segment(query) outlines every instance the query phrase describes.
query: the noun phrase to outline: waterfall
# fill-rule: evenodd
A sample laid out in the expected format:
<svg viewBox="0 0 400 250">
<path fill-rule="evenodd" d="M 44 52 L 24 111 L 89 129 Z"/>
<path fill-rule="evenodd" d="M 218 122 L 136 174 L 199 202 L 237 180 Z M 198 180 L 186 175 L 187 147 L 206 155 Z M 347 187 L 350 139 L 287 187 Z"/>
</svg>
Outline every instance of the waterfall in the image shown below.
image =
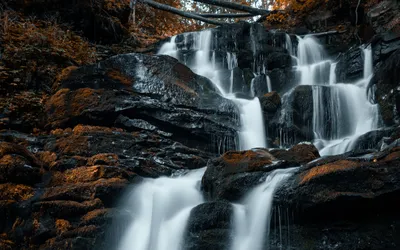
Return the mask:
<svg viewBox="0 0 400 250">
<path fill-rule="evenodd" d="M 224 86 L 220 74 L 222 68 L 218 68 L 217 64 L 215 61 L 215 50 L 212 45 L 213 35 L 212 30 L 202 30 L 204 31 L 185 34 L 186 35 L 190 34 L 196 42 L 195 50 L 196 50 L 194 63 L 188 64 L 186 65 L 190 68 L 197 74 L 204 76 L 211 80 L 212 82 L 219 91 L 222 97 L 232 100 L 238 107 L 240 114 L 241 129 L 239 132 L 240 150 L 244 150 L 259 147 L 266 147 L 266 136 L 263 117 L 260 103 L 258 98 L 256 97 L 250 100 L 236 97 L 233 92 L 234 88 L 233 70 L 237 65 L 236 55 L 231 52 L 227 52 L 225 57 L 226 63 L 222 63 L 230 72 L 229 82 L 228 86 Z M 179 60 L 179 50 L 175 38 L 171 38 L 169 42 L 164 44 L 159 50 L 159 54 L 164 54 L 172 56 Z M 189 47 L 185 44 L 184 48 Z M 186 38 L 183 42 L 187 42 Z"/>
<path fill-rule="evenodd" d="M 301 75 L 301 79 L 299 84 L 312 86 L 313 100 L 313 117 L 312 126 L 314 134 L 314 143 L 319 150 L 321 155 L 327 155 L 340 154 L 352 150 L 360 136 L 370 131 L 378 128 L 378 106 L 370 102 L 366 94 L 366 88 L 373 74 L 372 57 L 372 51 L 370 46 L 363 49 L 364 59 L 364 71 L 363 78 L 354 83 L 337 83 L 335 71 L 337 63 L 327 59 L 323 47 L 313 38 L 309 36 L 303 39 L 298 36 L 298 60 L 300 64 L 297 68 Z"/>
<path fill-rule="evenodd" d="M 265 249 L 264 245 L 269 243 L 264 241 L 268 239 L 270 226 L 272 205 L 273 205 L 273 196 L 279 185 L 289 178 L 297 168 L 291 168 L 289 169 L 280 169 L 272 171 L 266 178 L 265 182 L 254 188 L 245 198 L 241 204 L 234 204 L 234 217 L 233 221 L 234 225 L 233 234 L 233 241 L 231 246 L 231 250 L 258 250 Z"/>
<path fill-rule="evenodd" d="M 123 209 L 129 212 L 132 216 L 132 220 L 128 228 L 124 234 L 117 250 L 177 250 L 181 249 L 182 241 L 185 228 L 192 208 L 197 205 L 203 202 L 203 197 L 199 185 L 201 178 L 204 173 L 205 169 L 200 169 L 191 171 L 185 175 L 174 177 L 163 177 L 156 179 L 147 179 L 137 186 L 134 187 L 132 192 L 126 198 L 127 203 L 123 205 Z"/>
</svg>

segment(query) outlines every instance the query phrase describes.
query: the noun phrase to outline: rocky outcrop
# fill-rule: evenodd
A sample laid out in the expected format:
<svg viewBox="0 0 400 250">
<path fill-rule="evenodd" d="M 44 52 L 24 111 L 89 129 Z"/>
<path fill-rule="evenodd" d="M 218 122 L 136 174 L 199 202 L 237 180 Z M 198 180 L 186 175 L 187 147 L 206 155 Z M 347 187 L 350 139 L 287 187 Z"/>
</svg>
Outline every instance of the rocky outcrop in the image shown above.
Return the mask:
<svg viewBox="0 0 400 250">
<path fill-rule="evenodd" d="M 398 140 L 382 152 L 370 154 L 361 153 L 349 153 L 345 155 L 325 158 L 303 166 L 298 171 L 278 192 L 275 197 L 276 206 L 288 208 L 289 213 L 293 216 L 287 221 L 288 216 L 282 224 L 291 223 L 289 232 L 286 225 L 283 230 L 289 233 L 291 247 L 295 249 L 302 249 L 307 246 L 312 246 L 313 250 L 333 246 L 337 249 L 347 249 L 351 248 L 362 249 L 367 246 L 371 249 L 396 249 L 399 243 L 397 239 L 398 235 L 393 226 L 398 225 L 398 217 L 396 213 L 398 209 L 399 199 L 398 201 L 400 171 L 399 166 L 400 155 Z M 287 239 L 276 239 L 275 244 L 287 244 Z M 378 242 L 373 239 L 379 236 L 387 235 Z M 325 239 L 325 244 L 320 242 L 321 237 Z M 378 233 L 375 228 L 380 228 Z M 303 242 L 307 238 L 307 243 Z"/>
<path fill-rule="evenodd" d="M 125 215 L 115 207 L 120 197 L 129 185 L 140 182 L 143 177 L 157 177 L 171 174 L 178 171 L 203 167 L 212 155 L 183 145 L 164 136 L 145 130 L 130 132 L 117 128 L 78 125 L 72 129 L 56 129 L 49 135 L 35 136 L 9 131 L 0 131 L 0 213 L 7 219 L 0 222 L 0 233 L 8 237 L 0 242 L 0 246 L 5 249 L 28 249 L 28 245 L 36 249 L 91 249 L 95 246 L 102 246 L 107 229 L 115 219 Z"/>
<path fill-rule="evenodd" d="M 375 97 L 376 101 L 379 105 L 382 118 L 385 124 L 390 126 L 396 123 L 399 124 L 400 120 L 400 74 L 399 70 L 400 64 L 400 49 L 399 49 L 390 55 L 388 59 L 378 64 L 373 78 L 370 83 L 372 90 L 376 89 L 375 93 Z"/>
<path fill-rule="evenodd" d="M 311 85 L 300 85 L 285 94 L 282 98 L 283 105 L 281 105 L 272 118 L 268 119 L 268 134 L 274 146 L 278 147 L 282 146 L 289 147 L 302 141 L 312 140 L 314 135 L 312 130 L 313 112 L 313 90 Z"/>
<path fill-rule="evenodd" d="M 193 73 L 190 69 L 181 64 L 177 60 L 167 56 L 149 56 L 141 54 L 128 54 L 113 57 L 96 65 L 85 66 L 75 70 L 65 79 L 60 84 L 60 90 L 51 97 L 45 106 L 49 116 L 48 128 L 64 128 L 74 126 L 80 123 L 105 126 L 113 126 L 123 128 L 129 131 L 135 131 L 143 129 L 169 137 L 188 146 L 216 153 L 235 148 L 236 131 L 238 127 L 237 108 L 232 102 L 219 96 L 210 81 Z"/>
<path fill-rule="evenodd" d="M 232 204 L 224 201 L 218 201 L 214 202 L 209 202 L 199 205 L 192 209 L 188 223 L 187 234 L 185 238 L 184 248 L 190 250 L 199 250 L 207 248 L 214 249 L 227 249 L 229 246 L 232 223 L 233 208 Z"/>
<path fill-rule="evenodd" d="M 289 150 L 278 150 L 256 149 L 245 151 L 231 151 L 227 152 L 220 157 L 212 160 L 207 165 L 207 169 L 202 180 L 202 189 L 210 199 L 226 199 L 231 201 L 235 201 L 243 197 L 244 194 L 248 193 L 251 188 L 264 181 L 269 172 L 275 169 L 297 166 L 304 164 L 319 157 L 318 150 L 311 144 L 300 144 L 293 147 Z"/>
</svg>

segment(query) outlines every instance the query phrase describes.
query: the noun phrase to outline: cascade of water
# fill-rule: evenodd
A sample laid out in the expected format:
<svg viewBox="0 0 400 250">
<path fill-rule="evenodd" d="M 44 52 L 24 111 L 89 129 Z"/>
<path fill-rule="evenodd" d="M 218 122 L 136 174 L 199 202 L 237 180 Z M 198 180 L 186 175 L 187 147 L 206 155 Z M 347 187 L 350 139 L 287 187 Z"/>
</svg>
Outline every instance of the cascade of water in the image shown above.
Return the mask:
<svg viewBox="0 0 400 250">
<path fill-rule="evenodd" d="M 190 212 L 193 207 L 203 202 L 203 198 L 198 185 L 204 173 L 205 169 L 198 169 L 176 178 L 168 177 L 163 177 L 156 179 L 147 179 L 133 189 L 122 208 L 132 214 L 132 220 L 117 249 L 122 250 L 159 250 L 182 249 L 182 243 L 183 235 Z"/>
<path fill-rule="evenodd" d="M 274 194 L 280 184 L 290 177 L 297 168 L 292 168 L 288 169 L 281 169 L 275 170 L 269 174 L 264 183 L 261 184 L 253 189 L 245 198 L 241 204 L 234 204 L 234 221 L 233 242 L 231 246 L 231 250 L 260 250 L 265 248 L 264 246 L 269 244 L 264 240 L 268 238 L 270 226 L 272 203 Z"/>
<path fill-rule="evenodd" d="M 297 57 L 298 57 L 300 66 L 301 65 L 310 65 L 316 63 L 321 62 L 325 56 L 325 53 L 322 45 L 320 45 L 316 39 L 311 36 L 307 36 L 303 38 L 297 37 L 298 41 Z"/>
<path fill-rule="evenodd" d="M 286 48 L 291 56 L 293 56 L 293 48 L 291 39 L 289 35 L 289 34 L 286 33 L 285 38 L 286 42 L 285 46 L 286 44 Z"/>
<path fill-rule="evenodd" d="M 303 39 L 299 38 L 298 57 L 300 64 L 297 68 L 301 73 L 301 79 L 300 84 L 308 85 L 312 85 L 313 101 L 313 130 L 315 139 L 314 143 L 320 150 L 320 155 L 327 155 L 344 153 L 352 149 L 359 136 L 377 128 L 378 120 L 378 107 L 368 101 L 366 94 L 366 87 L 371 78 L 373 73 L 372 60 L 372 51 L 370 46 L 363 49 L 364 57 L 364 78 L 353 84 L 340 84 L 336 83 L 336 63 L 325 59 L 323 48 L 316 40 L 310 37 L 307 37 Z"/>
<path fill-rule="evenodd" d="M 363 76 L 364 79 L 368 79 L 373 73 L 373 57 L 372 52 L 371 45 L 370 45 L 363 49 L 364 59 Z"/>
<path fill-rule="evenodd" d="M 239 132 L 240 144 L 240 149 L 248 149 L 258 147 L 266 147 L 266 136 L 261 108 L 258 97 L 251 100 L 236 98 L 233 93 L 233 70 L 237 65 L 236 54 L 228 52 L 225 58 L 227 63 L 222 63 L 222 65 L 226 65 L 227 69 L 230 70 L 230 77 L 229 86 L 224 86 L 220 79 L 220 70 L 216 64 L 210 56 L 214 52 L 211 47 L 211 43 L 213 35 L 211 30 L 205 30 L 198 33 L 193 33 L 195 37 L 197 50 L 195 56 L 194 64 L 188 65 L 195 73 L 209 78 L 218 89 L 223 97 L 231 100 L 239 107 L 241 122 L 241 131 Z M 176 45 L 172 45 L 165 43 L 160 50 L 159 54 L 176 55 L 178 54 L 177 50 L 179 50 Z M 170 43 L 175 43 L 175 39 L 171 39 Z"/>
<path fill-rule="evenodd" d="M 266 76 L 266 80 L 268 89 L 268 92 L 271 92 L 272 91 L 272 87 L 270 78 L 267 74 Z"/>
</svg>

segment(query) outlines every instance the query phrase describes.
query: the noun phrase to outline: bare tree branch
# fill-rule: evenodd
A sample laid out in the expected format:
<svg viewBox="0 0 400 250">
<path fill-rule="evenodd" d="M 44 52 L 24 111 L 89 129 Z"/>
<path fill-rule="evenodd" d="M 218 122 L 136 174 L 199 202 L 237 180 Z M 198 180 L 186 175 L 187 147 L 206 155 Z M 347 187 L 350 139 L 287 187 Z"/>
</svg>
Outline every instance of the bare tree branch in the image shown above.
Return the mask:
<svg viewBox="0 0 400 250">
<path fill-rule="evenodd" d="M 251 17 L 259 15 L 260 14 L 248 13 L 222 13 L 218 14 L 210 13 L 200 13 L 197 15 L 207 18 L 236 18 L 247 17 Z"/>
<path fill-rule="evenodd" d="M 222 25 L 226 23 L 222 22 L 221 22 L 208 19 L 199 15 L 187 12 L 182 11 L 176 8 L 150 0 L 140 0 L 141 2 L 146 4 L 154 8 L 174 13 L 181 16 L 198 20 L 202 21 L 206 23 L 217 25 Z"/>
<path fill-rule="evenodd" d="M 244 5 L 226 1 L 220 0 L 193 0 L 196 2 L 200 2 L 202 3 L 209 4 L 221 7 L 237 10 L 247 12 L 254 14 L 261 15 L 265 15 L 269 13 L 271 11 L 264 9 L 260 9 Z"/>
</svg>

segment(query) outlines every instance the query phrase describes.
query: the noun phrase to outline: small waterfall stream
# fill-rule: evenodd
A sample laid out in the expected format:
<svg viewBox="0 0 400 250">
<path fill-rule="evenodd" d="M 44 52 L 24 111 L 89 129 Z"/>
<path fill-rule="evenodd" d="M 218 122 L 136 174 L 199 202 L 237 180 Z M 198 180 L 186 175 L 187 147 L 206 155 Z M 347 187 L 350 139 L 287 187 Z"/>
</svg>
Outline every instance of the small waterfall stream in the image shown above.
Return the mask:
<svg viewBox="0 0 400 250">
<path fill-rule="evenodd" d="M 234 74 L 233 70 L 237 65 L 237 59 L 234 53 L 227 51 L 225 58 L 227 63 L 222 63 L 226 67 L 220 67 L 216 66 L 215 57 L 215 52 L 212 45 L 213 37 L 212 29 L 194 33 L 184 33 L 185 36 L 183 49 L 186 50 L 190 47 L 187 36 L 192 36 L 195 43 L 194 49 L 195 51 L 195 57 L 192 63 L 187 63 L 187 66 L 191 68 L 195 73 L 210 79 L 223 97 L 232 101 L 236 104 L 239 109 L 240 113 L 241 130 L 239 133 L 240 150 L 245 150 L 258 147 L 266 147 L 266 136 L 263 117 L 260 103 L 257 97 L 250 99 L 237 98 L 233 90 Z M 179 55 L 181 51 L 176 44 L 176 37 L 172 37 L 170 42 L 164 44 L 160 50 L 159 54 L 169 55 L 185 63 Z M 224 68 L 229 71 L 229 82 L 227 87 L 221 80 L 221 72 Z M 270 83 L 267 78 L 267 90 L 271 89 Z"/>
<path fill-rule="evenodd" d="M 314 143 L 319 150 L 321 155 L 332 155 L 344 153 L 353 149 L 358 138 L 362 135 L 370 131 L 378 128 L 379 111 L 377 105 L 371 103 L 368 99 L 366 88 L 373 74 L 372 57 L 372 52 L 370 47 L 363 48 L 364 60 L 364 67 L 363 78 L 354 83 L 337 83 L 335 71 L 337 63 L 327 59 L 323 48 L 313 37 L 306 36 L 304 39 L 298 37 L 298 60 L 300 64 L 297 68 L 301 75 L 300 85 L 311 85 L 313 94 L 313 116 L 312 127 L 314 134 Z"/>
<path fill-rule="evenodd" d="M 156 179 L 147 179 L 142 183 L 134 187 L 132 192 L 125 198 L 126 202 L 122 207 L 132 215 L 132 220 L 128 228 L 124 234 L 117 250 L 180 250 L 184 232 L 192 208 L 197 205 L 203 203 L 203 197 L 199 185 L 205 169 L 198 169 L 177 177 L 163 177 Z"/>
<path fill-rule="evenodd" d="M 280 169 L 272 171 L 266 178 L 265 182 L 254 188 L 245 198 L 241 204 L 234 204 L 234 217 L 233 240 L 231 250 L 260 250 L 265 249 L 265 245 L 268 245 L 268 238 L 270 225 L 273 196 L 277 188 L 283 182 L 292 175 L 296 168 L 292 168 L 288 169 Z"/>
</svg>

